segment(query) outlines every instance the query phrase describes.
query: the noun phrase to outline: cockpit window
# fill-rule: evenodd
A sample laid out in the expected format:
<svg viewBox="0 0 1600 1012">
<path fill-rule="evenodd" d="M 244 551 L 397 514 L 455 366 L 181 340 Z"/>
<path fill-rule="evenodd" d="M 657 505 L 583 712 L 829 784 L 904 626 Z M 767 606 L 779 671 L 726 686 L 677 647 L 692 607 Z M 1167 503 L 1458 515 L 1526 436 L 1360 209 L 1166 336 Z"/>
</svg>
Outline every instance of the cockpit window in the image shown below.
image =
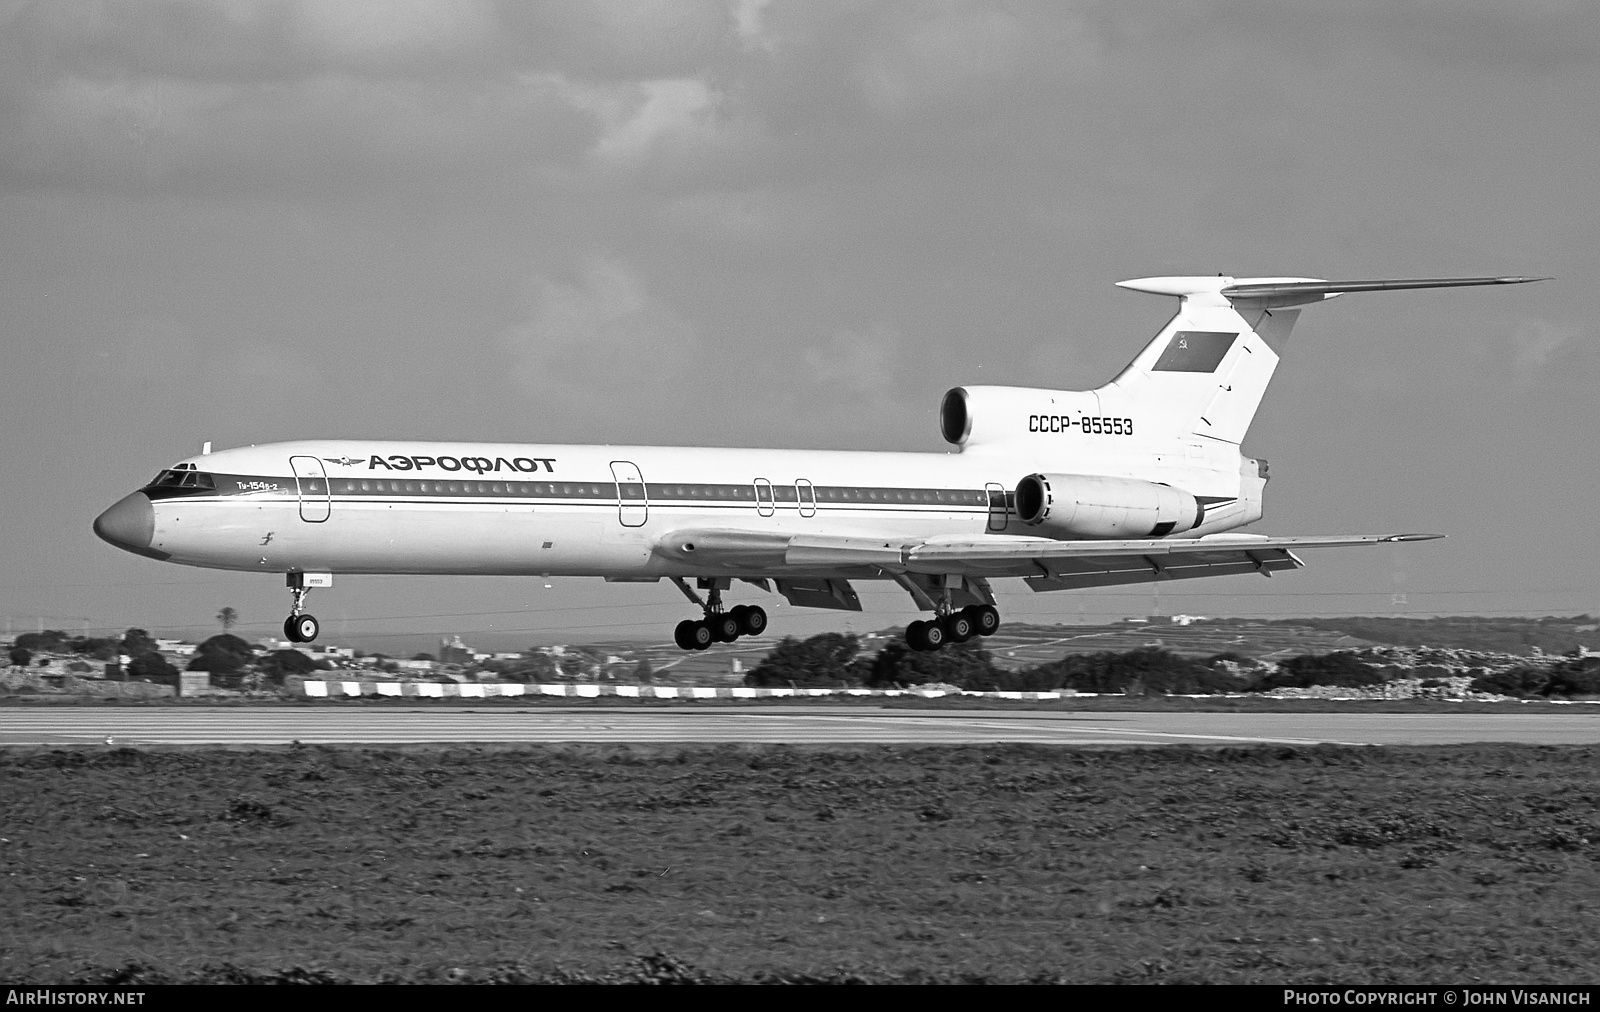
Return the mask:
<svg viewBox="0 0 1600 1012">
<path fill-rule="evenodd" d="M 148 487 L 154 489 L 215 490 L 215 482 L 210 474 L 191 470 L 168 469 L 160 472 Z"/>
</svg>

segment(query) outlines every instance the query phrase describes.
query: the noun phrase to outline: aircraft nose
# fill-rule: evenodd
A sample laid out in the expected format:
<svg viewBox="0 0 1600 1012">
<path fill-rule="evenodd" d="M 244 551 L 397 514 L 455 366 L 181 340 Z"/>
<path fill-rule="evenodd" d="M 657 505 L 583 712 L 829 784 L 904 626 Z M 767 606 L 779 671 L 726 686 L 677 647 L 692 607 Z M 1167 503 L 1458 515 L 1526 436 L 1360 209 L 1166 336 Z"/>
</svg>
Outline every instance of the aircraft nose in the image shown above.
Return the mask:
<svg viewBox="0 0 1600 1012">
<path fill-rule="evenodd" d="M 95 519 L 93 529 L 100 538 L 117 547 L 138 554 L 160 558 L 169 557 L 164 553 L 156 552 L 150 548 L 154 532 L 154 510 L 150 499 L 143 492 L 135 492 L 118 501 Z"/>
</svg>

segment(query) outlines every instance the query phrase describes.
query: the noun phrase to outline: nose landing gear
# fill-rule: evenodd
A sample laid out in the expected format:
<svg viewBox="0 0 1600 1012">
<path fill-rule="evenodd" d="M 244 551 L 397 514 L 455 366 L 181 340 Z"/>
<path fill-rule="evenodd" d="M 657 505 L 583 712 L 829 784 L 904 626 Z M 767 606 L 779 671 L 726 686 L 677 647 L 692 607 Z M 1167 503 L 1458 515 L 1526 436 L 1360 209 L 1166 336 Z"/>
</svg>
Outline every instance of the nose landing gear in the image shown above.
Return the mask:
<svg viewBox="0 0 1600 1012">
<path fill-rule="evenodd" d="M 744 635 L 759 635 L 767 627 L 767 615 L 760 606 L 738 605 L 727 611 L 722 608 L 721 593 L 731 582 L 726 578 L 702 578 L 696 582 L 709 593 L 704 601 L 681 577 L 671 577 L 672 582 L 693 602 L 703 609 L 705 617 L 701 620 L 683 620 L 674 630 L 674 642 L 683 650 L 704 650 L 718 642 L 732 642 Z"/>
<path fill-rule="evenodd" d="M 315 587 L 332 587 L 332 573 L 288 573 L 285 581 L 294 598 L 290 615 L 285 621 L 283 627 L 285 638 L 292 642 L 307 643 L 315 641 L 320 633 L 320 625 L 315 617 L 304 612 L 304 604 L 309 591 Z"/>
</svg>

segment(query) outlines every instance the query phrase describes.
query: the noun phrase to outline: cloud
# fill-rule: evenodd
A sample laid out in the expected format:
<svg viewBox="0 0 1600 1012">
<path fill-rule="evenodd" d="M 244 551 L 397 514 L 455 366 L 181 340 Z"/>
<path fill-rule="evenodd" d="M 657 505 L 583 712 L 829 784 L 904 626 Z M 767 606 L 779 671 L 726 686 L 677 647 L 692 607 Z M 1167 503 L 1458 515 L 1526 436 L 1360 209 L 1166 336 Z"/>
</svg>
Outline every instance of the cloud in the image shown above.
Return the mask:
<svg viewBox="0 0 1600 1012">
<path fill-rule="evenodd" d="M 898 352 L 899 335 L 893 328 L 880 323 L 863 330 L 842 330 L 834 333 L 826 345 L 806 349 L 802 356 L 813 382 L 821 386 L 853 395 L 883 396 L 894 388 L 897 363 L 901 358 Z"/>
<path fill-rule="evenodd" d="M 942 107 L 1012 78 L 1047 56 L 1052 71 L 1079 74 L 1091 71 L 1101 45 L 1086 23 L 1069 13 L 1056 19 L 1047 31 L 1041 32 L 1010 13 L 984 5 L 957 3 L 926 5 L 919 3 L 882 19 L 872 36 L 874 43 L 863 56 L 858 72 L 865 98 L 879 113 L 896 114 L 927 107 Z"/>
<path fill-rule="evenodd" d="M 1581 328 L 1556 326 L 1542 319 L 1533 319 L 1522 324 L 1512 336 L 1512 362 L 1513 380 L 1518 389 L 1524 390 L 1533 385 L 1541 378 L 1552 359 L 1582 333 Z"/>
<path fill-rule="evenodd" d="M 701 338 L 695 326 L 649 292 L 644 279 L 626 263 L 609 256 L 593 256 L 584 264 L 579 278 L 563 281 L 538 273 L 527 280 L 521 298 L 525 319 L 501 332 L 500 341 L 511 356 L 513 378 L 526 391 L 562 407 L 592 412 L 600 402 L 626 402 L 631 419 L 674 399 L 673 384 L 693 380 L 692 372 L 701 351 Z"/>
<path fill-rule="evenodd" d="M 564 81 L 558 86 L 564 97 L 574 105 L 595 115 L 603 128 L 590 153 L 605 163 L 628 165 L 645 158 L 656 146 L 666 144 L 686 145 L 697 139 L 710 139 L 715 132 L 711 119 L 719 97 L 701 80 L 691 78 L 644 81 L 629 85 L 597 87 Z"/>
<path fill-rule="evenodd" d="M 463 0 L 316 0 L 292 3 L 39 4 L 14 13 L 0 33 L 0 182 L 60 188 L 103 187 L 181 191 L 225 185 L 234 195 L 273 190 L 344 195 L 352 182 L 370 194 L 391 184 L 457 186 L 464 180 L 514 182 L 592 155 L 608 165 L 639 166 L 658 149 L 708 136 L 720 96 L 702 77 L 713 51 L 737 52 L 731 7 L 721 6 L 715 23 L 704 5 L 558 5 L 532 9 Z M 629 54 L 651 45 L 681 56 L 689 39 L 700 63 L 692 72 L 650 74 L 659 61 L 636 58 L 631 78 L 605 66 L 598 77 L 567 52 L 576 49 Z"/>
<path fill-rule="evenodd" d="M 430 63 L 456 61 L 489 47 L 499 28 L 492 5 L 478 0 L 303 0 L 293 6 L 292 25 L 297 41 L 326 64 L 346 69 L 407 71 L 413 73 Z"/>
<path fill-rule="evenodd" d="M 953 129 L 927 141 L 939 150 L 977 144 L 968 134 L 1001 86 L 1038 71 L 1049 77 L 1096 60 L 1098 36 L 1074 13 L 1031 20 L 981 5 L 770 4 L 761 0 L 727 0 L 529 5 L 470 0 L 305 0 L 285 2 L 177 0 L 144 4 L 31 5 L 14 14 L 0 33 L 0 183 L 36 187 L 332 197 L 486 185 L 501 193 L 553 178 L 594 188 L 577 167 L 650 177 L 679 194 L 763 179 L 858 177 L 863 167 L 816 154 L 883 142 L 881 117 L 924 111 L 950 117 Z"/>
<path fill-rule="evenodd" d="M 902 401 L 901 365 L 907 358 L 901 351 L 902 337 L 894 327 L 880 322 L 861 329 L 846 328 L 834 332 L 824 343 L 807 348 L 799 355 L 805 371 L 777 387 L 790 402 L 789 414 L 793 417 L 825 416 L 830 419 L 831 436 L 860 446 L 880 447 L 915 423 Z"/>
<path fill-rule="evenodd" d="M 775 48 L 776 40 L 765 25 L 763 16 L 766 10 L 771 5 L 771 0 L 734 0 L 734 17 L 737 34 L 746 47 L 752 49 L 769 51 Z"/>
</svg>

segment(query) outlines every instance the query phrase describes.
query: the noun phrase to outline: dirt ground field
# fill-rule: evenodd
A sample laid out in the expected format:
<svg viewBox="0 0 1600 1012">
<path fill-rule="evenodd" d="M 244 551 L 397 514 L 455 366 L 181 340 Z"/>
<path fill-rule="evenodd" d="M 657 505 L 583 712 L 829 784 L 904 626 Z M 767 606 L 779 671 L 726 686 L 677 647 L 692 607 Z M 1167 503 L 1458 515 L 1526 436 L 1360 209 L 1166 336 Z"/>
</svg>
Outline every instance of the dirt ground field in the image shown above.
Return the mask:
<svg viewBox="0 0 1600 1012">
<path fill-rule="evenodd" d="M 8 750 L 0 760 L 0 979 L 23 982 L 287 980 L 421 981 L 734 980 L 1589 983 L 1600 977 L 1600 749 L 1526 747 L 1069 750 L 1038 747 L 572 747 Z"/>
</svg>

